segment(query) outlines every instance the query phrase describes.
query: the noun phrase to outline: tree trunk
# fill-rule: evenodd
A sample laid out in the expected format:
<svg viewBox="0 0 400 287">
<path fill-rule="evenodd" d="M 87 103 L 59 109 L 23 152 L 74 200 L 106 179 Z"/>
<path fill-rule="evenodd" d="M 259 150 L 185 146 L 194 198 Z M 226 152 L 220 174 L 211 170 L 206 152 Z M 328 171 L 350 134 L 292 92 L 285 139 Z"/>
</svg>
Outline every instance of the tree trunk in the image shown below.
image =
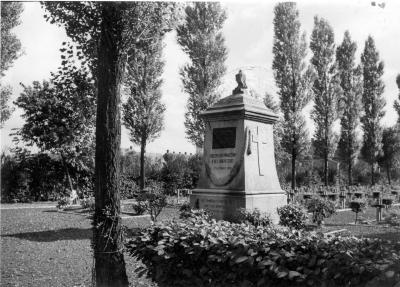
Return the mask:
<svg viewBox="0 0 400 287">
<path fill-rule="evenodd" d="M 141 145 L 140 162 L 140 189 L 143 190 L 145 186 L 145 155 L 146 143 L 146 139 L 143 137 L 141 141 Z"/>
<path fill-rule="evenodd" d="M 325 153 L 324 158 L 324 182 L 325 186 L 328 186 L 328 155 L 329 154 Z"/>
<path fill-rule="evenodd" d="M 67 178 L 68 183 L 70 188 L 70 192 L 72 193 L 73 187 L 72 180 L 70 176 L 67 164 L 65 158 L 63 154 L 61 154 L 61 157 L 63 165 Z"/>
<path fill-rule="evenodd" d="M 348 183 L 350 187 L 352 184 L 352 161 L 350 158 L 348 165 Z"/>
<path fill-rule="evenodd" d="M 386 167 L 387 172 L 388 184 L 391 185 L 391 181 L 390 168 L 389 164 L 387 164 Z"/>
<path fill-rule="evenodd" d="M 119 108 L 120 98 L 120 88 L 123 69 L 123 63 L 120 50 L 122 39 L 123 28 L 121 18 L 122 14 L 121 3 L 111 2 L 104 2 L 101 13 L 102 18 L 100 39 L 98 49 L 97 92 L 96 145 L 95 166 L 95 213 L 93 219 L 93 244 L 95 264 L 95 273 L 93 277 L 96 287 L 115 286 L 128 286 L 128 281 L 126 273 L 123 252 L 123 242 L 120 213 L 119 178 L 119 167 L 121 132 Z"/>
<path fill-rule="evenodd" d="M 373 186 L 375 185 L 375 181 L 374 172 L 375 171 L 374 167 L 374 163 L 372 163 L 371 166 L 371 185 Z"/>
<path fill-rule="evenodd" d="M 296 187 L 296 153 L 294 147 L 292 150 L 292 180 L 291 178 L 292 182 L 291 182 L 292 184 L 292 189 L 293 191 Z"/>
</svg>

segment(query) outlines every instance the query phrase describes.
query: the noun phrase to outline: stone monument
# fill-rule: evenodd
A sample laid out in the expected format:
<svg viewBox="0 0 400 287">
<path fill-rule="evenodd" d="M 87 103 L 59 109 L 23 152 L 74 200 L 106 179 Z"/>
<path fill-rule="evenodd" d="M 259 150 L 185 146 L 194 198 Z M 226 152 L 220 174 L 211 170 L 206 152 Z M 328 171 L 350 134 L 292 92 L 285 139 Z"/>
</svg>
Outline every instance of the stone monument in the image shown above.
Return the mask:
<svg viewBox="0 0 400 287">
<path fill-rule="evenodd" d="M 287 204 L 287 196 L 280 186 L 277 174 L 274 155 L 273 124 L 279 117 L 264 106 L 263 101 L 253 96 L 247 88 L 245 75 L 240 71 L 235 77 L 238 85 L 233 91 L 231 95 L 222 99 L 201 114 L 206 123 L 202 169 L 197 188 L 193 190 L 190 201 L 192 207 L 210 210 L 215 218 L 229 220 L 234 219 L 239 208 L 253 209 L 257 207 L 260 211 L 269 213 L 274 221 L 278 222 L 277 207 Z"/>
</svg>

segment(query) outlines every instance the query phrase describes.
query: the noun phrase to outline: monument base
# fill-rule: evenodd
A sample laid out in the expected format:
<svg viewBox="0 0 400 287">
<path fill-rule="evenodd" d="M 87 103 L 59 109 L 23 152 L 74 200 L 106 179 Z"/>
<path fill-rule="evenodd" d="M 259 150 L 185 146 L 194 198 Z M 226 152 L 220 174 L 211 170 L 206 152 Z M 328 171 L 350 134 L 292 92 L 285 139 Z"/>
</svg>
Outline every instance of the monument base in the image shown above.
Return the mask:
<svg viewBox="0 0 400 287">
<path fill-rule="evenodd" d="M 234 221 L 237 217 L 238 211 L 241 207 L 250 210 L 257 208 L 262 212 L 268 213 L 271 217 L 273 223 L 277 224 L 279 221 L 279 217 L 277 213 L 277 208 L 287 204 L 287 195 L 282 191 L 278 191 L 275 193 L 260 193 L 260 192 L 251 194 L 242 192 L 226 191 L 222 192 L 220 189 L 217 193 L 213 190 L 194 190 L 190 197 L 190 204 L 192 208 L 208 210 L 215 219 L 220 220 L 227 220 Z"/>
</svg>

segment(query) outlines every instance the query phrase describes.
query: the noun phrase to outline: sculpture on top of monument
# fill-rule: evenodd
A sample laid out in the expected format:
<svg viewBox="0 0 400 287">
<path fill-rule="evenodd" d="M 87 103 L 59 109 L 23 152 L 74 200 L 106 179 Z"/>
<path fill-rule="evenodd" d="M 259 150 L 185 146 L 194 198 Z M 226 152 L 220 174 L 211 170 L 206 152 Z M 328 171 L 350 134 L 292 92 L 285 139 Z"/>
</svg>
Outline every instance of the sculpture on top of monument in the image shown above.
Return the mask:
<svg viewBox="0 0 400 287">
<path fill-rule="evenodd" d="M 242 70 L 239 70 L 238 74 L 236 74 L 236 81 L 238 84 L 238 86 L 233 90 L 233 94 L 239 94 L 244 93 L 243 89 L 247 89 L 246 81 L 246 77 Z"/>
</svg>

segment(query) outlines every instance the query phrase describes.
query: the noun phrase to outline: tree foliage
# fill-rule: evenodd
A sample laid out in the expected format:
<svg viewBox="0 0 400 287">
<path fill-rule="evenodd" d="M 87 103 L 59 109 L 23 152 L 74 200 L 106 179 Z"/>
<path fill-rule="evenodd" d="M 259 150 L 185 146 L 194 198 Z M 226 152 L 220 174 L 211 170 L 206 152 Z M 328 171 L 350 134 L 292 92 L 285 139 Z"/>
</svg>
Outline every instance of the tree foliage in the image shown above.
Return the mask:
<svg viewBox="0 0 400 287">
<path fill-rule="evenodd" d="M 363 140 L 363 146 L 361 150 L 363 157 L 371 165 L 371 183 L 375 184 L 374 176 L 375 168 L 378 159 L 382 153 L 382 133 L 383 129 L 380 122 L 385 113 L 383 109 L 385 105 L 385 101 L 382 95 L 384 91 L 384 84 L 381 78 L 384 72 L 384 63 L 379 60 L 379 54 L 376 48 L 373 38 L 369 36 L 365 43 L 365 47 L 361 56 L 361 60 L 363 72 L 363 90 L 362 101 L 364 108 L 364 114 L 361 120 L 364 133 Z"/>
<path fill-rule="evenodd" d="M 400 126 L 398 123 L 397 125 L 383 129 L 382 140 L 382 147 L 383 155 L 379 158 L 379 162 L 381 166 L 385 168 L 387 175 L 388 183 L 391 184 L 391 173 L 395 167 L 400 168 Z"/>
<path fill-rule="evenodd" d="M 96 105 L 95 100 L 94 85 L 86 70 L 79 68 L 67 60 L 67 64 L 59 68 L 58 72 L 52 74 L 50 81 L 44 81 L 41 83 L 37 81 L 33 82 L 32 86 L 23 86 L 23 91 L 16 101 L 15 104 L 23 110 L 22 118 L 24 118 L 25 122 L 21 129 L 17 131 L 16 135 L 29 145 L 35 145 L 43 152 L 48 152 L 60 155 L 65 166 L 66 175 L 70 183 L 70 189 L 73 189 L 70 173 L 71 168 L 82 172 L 89 173 L 93 169 L 92 164 L 95 115 L 95 111 Z"/>
<path fill-rule="evenodd" d="M 273 128 L 274 146 L 274 153 L 275 157 L 276 165 L 279 166 L 287 159 L 288 159 L 288 155 L 287 153 L 283 148 L 281 141 L 283 134 L 283 120 L 281 116 L 279 116 L 279 118 L 277 122 L 276 121 Z M 278 115 L 280 115 L 280 109 L 278 104 L 276 103 L 271 94 L 267 93 L 266 93 L 264 98 L 264 102 L 265 106 Z"/>
<path fill-rule="evenodd" d="M 356 67 L 355 62 L 355 54 L 357 47 L 356 43 L 351 40 L 350 33 L 346 31 L 342 42 L 338 47 L 336 51 L 336 58 L 340 80 L 340 85 L 343 92 L 341 99 L 341 107 L 342 111 L 341 122 L 341 129 L 340 138 L 338 146 L 339 151 L 339 155 L 343 161 L 347 164 L 348 172 L 348 182 L 350 186 L 352 183 L 352 171 L 355 159 L 356 159 L 361 145 L 357 129 L 358 129 L 360 121 L 360 115 L 362 111 L 362 107 L 361 100 L 363 88 L 362 75 L 361 67 Z"/>
<path fill-rule="evenodd" d="M 135 51 L 135 55 L 130 57 L 127 69 L 126 83 L 128 92 L 128 97 L 127 102 L 123 104 L 123 123 L 129 131 L 131 141 L 141 147 L 141 188 L 144 188 L 145 178 L 145 173 L 144 160 L 146 145 L 150 142 L 159 137 L 164 125 L 163 121 L 164 119 L 165 106 L 161 101 L 161 92 L 160 88 L 162 83 L 161 76 L 162 76 L 164 63 L 162 59 L 162 39 L 157 39 L 141 49 Z"/>
<path fill-rule="evenodd" d="M 308 141 L 308 133 L 306 127 L 306 123 L 302 111 L 312 98 L 311 84 L 313 76 L 312 68 L 308 67 L 305 60 L 307 53 L 307 44 L 305 38 L 305 34 L 301 34 L 300 27 L 299 14 L 295 3 L 291 2 L 277 4 L 274 10 L 275 16 L 273 22 L 274 23 L 273 64 L 274 76 L 280 98 L 280 106 L 284 118 L 282 144 L 287 153 L 290 154 L 292 163 L 292 188 L 295 188 L 295 181 L 296 161 L 301 153 L 306 149 Z"/>
<path fill-rule="evenodd" d="M 2 1 L 0 5 L 1 15 L 1 58 L 0 73 L 2 77 L 5 71 L 12 66 L 13 62 L 21 55 L 21 42 L 11 30 L 20 24 L 20 16 L 23 11 L 23 2 L 4 2 Z"/>
<path fill-rule="evenodd" d="M 21 42 L 11 30 L 20 24 L 20 16 L 23 10 L 23 2 L 6 2 L 2 1 L 0 4 L 1 16 L 1 51 L 0 74 L 0 78 L 4 77 L 4 72 L 11 67 L 14 61 L 21 56 Z M 8 103 L 12 94 L 12 89 L 9 85 L 0 84 L 0 109 L 1 107 L 0 116 L 0 128 L 2 128 L 5 121 L 9 119 L 15 108 L 9 106 Z"/>
<path fill-rule="evenodd" d="M 399 90 L 398 100 L 399 101 L 395 100 L 394 105 L 394 107 L 398 114 L 398 123 L 400 123 L 400 74 L 398 74 L 396 78 L 396 83 Z"/>
<path fill-rule="evenodd" d="M 12 94 L 12 88 L 9 86 L 4 86 L 0 84 L 0 128 L 2 128 L 4 123 L 9 119 L 11 115 L 14 110 L 14 108 L 9 106 L 8 103 Z"/>
<path fill-rule="evenodd" d="M 192 5 L 188 5 L 185 10 L 185 22 L 177 27 L 177 32 L 178 42 L 181 46 L 184 52 L 189 56 L 190 62 L 185 65 L 180 71 L 182 81 L 184 90 L 189 96 L 185 118 L 185 125 L 187 138 L 195 145 L 200 148 L 203 144 L 205 128 L 205 124 L 200 117 L 200 113 L 218 100 L 220 96 L 217 90 L 221 83 L 221 79 L 226 71 L 224 63 L 227 57 L 227 50 L 225 46 L 225 40 L 222 33 L 222 28 L 226 18 L 226 14 L 220 3 L 216 2 L 196 2 Z"/>
<path fill-rule="evenodd" d="M 313 83 L 314 101 L 314 108 L 311 114 L 316 126 L 313 143 L 314 143 L 316 155 L 323 159 L 324 163 L 324 181 L 326 186 L 328 183 L 328 160 L 332 158 L 336 150 L 338 140 L 338 136 L 333 130 L 333 125 L 339 116 L 339 100 L 341 92 L 335 61 L 335 54 L 334 33 L 332 27 L 325 19 L 316 17 L 314 19 L 314 28 L 312 33 L 310 47 L 314 56 L 310 59 L 316 73 L 316 77 Z"/>
</svg>

